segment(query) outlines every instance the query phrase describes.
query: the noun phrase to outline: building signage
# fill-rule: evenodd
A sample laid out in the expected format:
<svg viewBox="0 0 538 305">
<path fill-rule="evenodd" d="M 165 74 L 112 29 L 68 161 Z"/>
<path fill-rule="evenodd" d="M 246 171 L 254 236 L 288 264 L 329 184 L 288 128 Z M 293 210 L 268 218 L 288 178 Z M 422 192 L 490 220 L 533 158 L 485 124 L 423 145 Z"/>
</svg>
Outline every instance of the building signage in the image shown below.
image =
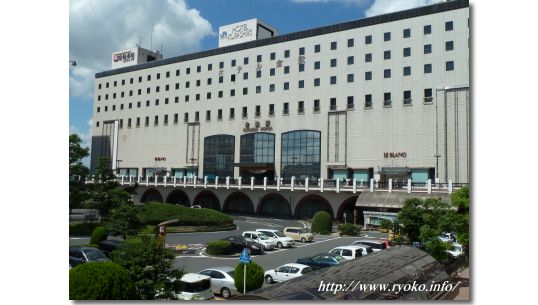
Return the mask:
<svg viewBox="0 0 538 305">
<path fill-rule="evenodd" d="M 116 62 L 130 62 L 135 60 L 135 52 L 131 51 L 124 51 L 126 52 L 116 53 L 113 56 L 113 61 Z"/>
<path fill-rule="evenodd" d="M 249 27 L 247 23 L 243 23 L 234 27 L 227 31 L 228 30 L 223 30 L 220 34 L 220 40 L 226 40 L 230 41 L 243 38 L 250 37 L 253 35 L 253 30 Z"/>
<path fill-rule="evenodd" d="M 269 120 L 267 120 L 265 121 L 265 125 L 264 127 L 260 127 L 260 124 L 257 120 L 255 123 L 255 127 L 251 128 L 250 125 L 250 123 L 246 122 L 245 125 L 244 129 L 243 127 L 243 132 L 248 132 L 267 131 L 271 131 L 273 130 Z"/>
<path fill-rule="evenodd" d="M 407 157 L 407 153 L 405 152 L 385 152 L 384 154 L 384 158 L 405 158 Z"/>
<path fill-rule="evenodd" d="M 155 157 L 154 160 L 157 161 L 166 161 L 166 157 Z"/>
</svg>

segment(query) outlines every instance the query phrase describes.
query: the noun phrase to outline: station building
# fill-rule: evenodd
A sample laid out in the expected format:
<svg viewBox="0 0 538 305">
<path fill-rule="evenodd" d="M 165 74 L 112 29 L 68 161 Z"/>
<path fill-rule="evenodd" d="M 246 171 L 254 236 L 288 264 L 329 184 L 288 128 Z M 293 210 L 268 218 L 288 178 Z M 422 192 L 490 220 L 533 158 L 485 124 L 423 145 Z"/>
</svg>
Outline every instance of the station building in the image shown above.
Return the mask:
<svg viewBox="0 0 538 305">
<path fill-rule="evenodd" d="M 368 183 L 372 179 L 381 184 L 391 181 L 394 186 L 411 180 L 414 184 L 467 184 L 470 180 L 470 90 L 469 84 L 470 40 L 469 0 L 456 0 L 282 35 L 271 26 L 256 18 L 219 28 L 219 48 L 164 59 L 160 53 L 138 47 L 114 53 L 112 57 L 112 69 L 95 74 L 91 160 L 93 170 L 100 155 L 109 157 L 114 171 L 123 176 L 183 178 L 205 177 L 211 184 L 216 178 L 249 181 L 253 177 L 258 185 L 265 177 L 271 184 L 279 179 L 300 184 L 308 178 L 311 184 L 321 180 Z M 341 218 L 342 203 L 349 201 L 350 210 L 370 210 L 359 205 L 361 194 L 354 194 L 354 199 L 333 199 L 331 193 L 319 194 L 326 202 L 317 197 L 298 205 L 303 198 L 291 198 L 284 194 L 274 194 L 273 204 L 259 201 L 268 194 L 252 196 L 246 191 L 230 201 L 238 210 L 272 215 L 307 216 L 329 205 L 334 218 Z M 211 193 L 214 208 L 225 210 L 225 192 L 220 190 L 206 191 Z M 377 206 L 371 210 L 385 218 L 397 212 L 398 206 Z M 205 201 L 181 190 L 180 203 L 190 205 Z M 142 193 L 136 200 L 147 201 Z M 170 201 L 160 193 L 161 201 Z"/>
</svg>

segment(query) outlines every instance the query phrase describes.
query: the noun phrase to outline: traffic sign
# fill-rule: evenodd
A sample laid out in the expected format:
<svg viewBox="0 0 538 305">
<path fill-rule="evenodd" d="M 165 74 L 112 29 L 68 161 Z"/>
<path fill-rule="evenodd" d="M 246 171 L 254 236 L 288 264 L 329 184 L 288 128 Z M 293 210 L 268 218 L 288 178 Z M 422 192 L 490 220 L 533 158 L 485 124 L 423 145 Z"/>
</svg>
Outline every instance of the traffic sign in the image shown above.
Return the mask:
<svg viewBox="0 0 538 305">
<path fill-rule="evenodd" d="M 250 263 L 251 259 L 250 257 L 248 248 L 244 248 L 240 256 L 240 262 L 243 263 Z"/>
</svg>

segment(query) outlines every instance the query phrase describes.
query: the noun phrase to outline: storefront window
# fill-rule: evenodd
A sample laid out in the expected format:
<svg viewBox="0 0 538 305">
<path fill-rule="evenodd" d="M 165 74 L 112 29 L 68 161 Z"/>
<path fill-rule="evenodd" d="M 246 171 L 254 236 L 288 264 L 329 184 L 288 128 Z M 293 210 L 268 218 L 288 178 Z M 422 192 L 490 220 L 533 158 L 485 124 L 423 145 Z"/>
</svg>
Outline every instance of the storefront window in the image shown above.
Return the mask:
<svg viewBox="0 0 538 305">
<path fill-rule="evenodd" d="M 293 175 L 298 179 L 303 179 L 308 178 L 312 180 L 317 180 L 320 176 L 320 161 L 321 135 L 320 131 L 303 130 L 284 133 L 282 134 L 281 151 L 281 176 L 285 179 L 290 179 Z"/>
<path fill-rule="evenodd" d="M 213 136 L 209 136 L 204 139 L 204 171 L 203 175 L 208 177 L 208 179 L 213 179 L 217 176 L 221 177 L 225 177 L 229 176 L 233 178 L 234 166 L 235 137 L 231 135 L 217 135 Z"/>
<path fill-rule="evenodd" d="M 274 163 L 275 135 L 268 133 L 253 133 L 249 134 L 241 135 L 240 162 L 243 163 Z"/>
</svg>

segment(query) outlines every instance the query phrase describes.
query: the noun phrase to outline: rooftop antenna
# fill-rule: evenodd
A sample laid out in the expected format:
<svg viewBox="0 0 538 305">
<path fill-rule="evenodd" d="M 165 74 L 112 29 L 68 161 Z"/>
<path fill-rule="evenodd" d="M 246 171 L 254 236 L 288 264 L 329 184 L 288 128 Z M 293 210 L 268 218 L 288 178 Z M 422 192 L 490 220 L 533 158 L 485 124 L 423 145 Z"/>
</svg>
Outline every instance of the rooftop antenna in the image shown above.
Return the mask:
<svg viewBox="0 0 538 305">
<path fill-rule="evenodd" d="M 150 50 L 153 50 L 152 45 L 152 40 L 154 25 L 152 22 L 152 26 L 150 40 Z"/>
</svg>

